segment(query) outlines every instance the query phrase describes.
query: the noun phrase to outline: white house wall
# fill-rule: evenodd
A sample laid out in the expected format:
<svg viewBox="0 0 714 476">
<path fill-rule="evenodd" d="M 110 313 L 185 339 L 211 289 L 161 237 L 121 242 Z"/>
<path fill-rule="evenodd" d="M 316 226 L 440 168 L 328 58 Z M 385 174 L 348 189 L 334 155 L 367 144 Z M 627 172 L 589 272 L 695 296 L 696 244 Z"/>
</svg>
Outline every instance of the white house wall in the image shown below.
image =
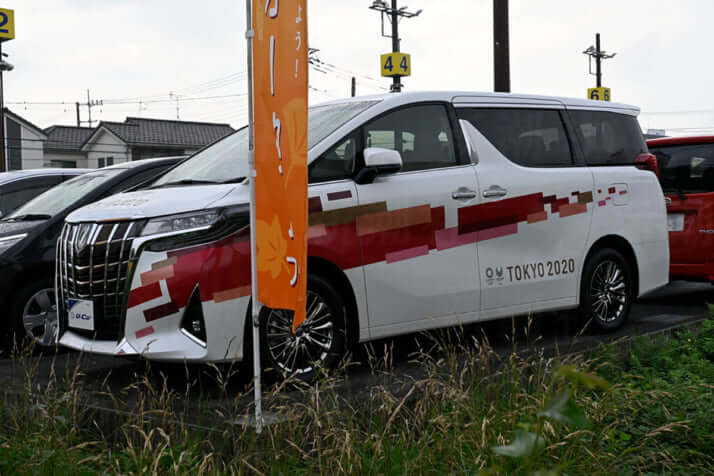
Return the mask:
<svg viewBox="0 0 714 476">
<path fill-rule="evenodd" d="M 22 165 L 22 169 L 29 169 L 42 168 L 44 165 L 44 157 L 43 150 L 45 137 L 40 135 L 33 130 L 26 127 L 20 122 L 21 129 Z"/>
<path fill-rule="evenodd" d="M 114 164 L 122 163 L 131 161 L 131 150 L 125 143 L 112 134 L 105 131 L 101 131 L 93 142 L 88 146 L 86 163 L 77 163 L 77 167 L 98 168 L 99 159 L 104 158 L 105 160 L 109 157 L 114 157 Z"/>
<path fill-rule="evenodd" d="M 50 150 L 44 150 L 44 163 L 45 167 L 52 167 L 57 165 L 51 162 L 73 162 L 75 166 L 81 168 L 86 167 L 87 159 L 87 155 L 80 152 L 75 153 L 69 152 L 57 152 Z"/>
</svg>

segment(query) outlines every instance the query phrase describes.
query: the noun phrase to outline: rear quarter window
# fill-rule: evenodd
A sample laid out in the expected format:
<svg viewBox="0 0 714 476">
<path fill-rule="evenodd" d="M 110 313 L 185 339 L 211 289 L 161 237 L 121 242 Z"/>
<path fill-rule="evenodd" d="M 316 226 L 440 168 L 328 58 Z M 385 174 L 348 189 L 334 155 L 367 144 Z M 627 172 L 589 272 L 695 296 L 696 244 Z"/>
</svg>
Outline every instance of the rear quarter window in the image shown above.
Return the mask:
<svg viewBox="0 0 714 476">
<path fill-rule="evenodd" d="M 570 142 L 559 111 L 524 108 L 476 108 L 472 109 L 457 109 L 458 118 L 468 121 L 484 135 L 499 152 L 513 162 L 526 167 L 565 167 L 573 165 L 573 161 Z"/>
<path fill-rule="evenodd" d="M 647 147 L 636 117 L 628 115 L 602 111 L 570 110 L 569 113 L 582 147 L 586 164 L 592 166 L 627 165 L 633 165 L 638 155 L 647 151 Z"/>
</svg>

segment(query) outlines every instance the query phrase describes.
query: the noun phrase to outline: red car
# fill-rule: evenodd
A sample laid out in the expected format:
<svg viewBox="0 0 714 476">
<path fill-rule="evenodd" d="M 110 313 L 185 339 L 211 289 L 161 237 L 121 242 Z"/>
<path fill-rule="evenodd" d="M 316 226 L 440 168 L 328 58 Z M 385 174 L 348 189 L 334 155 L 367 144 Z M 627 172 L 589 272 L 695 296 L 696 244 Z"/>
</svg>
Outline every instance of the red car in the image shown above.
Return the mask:
<svg viewBox="0 0 714 476">
<path fill-rule="evenodd" d="M 698 136 L 655 139 L 647 141 L 650 152 L 656 156 L 659 169 L 659 177 L 667 202 L 669 239 L 670 243 L 670 279 L 681 279 L 714 282 L 714 136 Z"/>
</svg>

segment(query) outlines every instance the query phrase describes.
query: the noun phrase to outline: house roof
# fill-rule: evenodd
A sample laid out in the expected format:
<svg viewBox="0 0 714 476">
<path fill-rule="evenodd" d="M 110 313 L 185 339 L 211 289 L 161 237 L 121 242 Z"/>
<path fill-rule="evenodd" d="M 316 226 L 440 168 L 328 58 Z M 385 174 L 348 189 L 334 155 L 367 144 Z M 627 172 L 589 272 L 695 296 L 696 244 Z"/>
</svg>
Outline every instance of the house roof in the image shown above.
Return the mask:
<svg viewBox="0 0 714 476">
<path fill-rule="evenodd" d="M 17 122 L 21 123 L 27 128 L 35 130 L 38 134 L 44 138 L 46 135 L 44 131 L 39 127 L 29 121 L 21 116 L 15 113 L 6 107 L 5 106 L 4 110 L 5 116 L 11 118 Z"/>
<path fill-rule="evenodd" d="M 94 131 L 94 128 L 86 127 L 80 127 L 56 125 L 46 128 L 44 131 L 48 138 L 44 146 L 46 150 L 79 151 L 82 145 Z"/>
<path fill-rule="evenodd" d="M 209 144 L 235 131 L 230 125 L 226 124 L 138 118 L 129 117 L 123 122 L 109 122 L 102 121 L 93 132 L 84 140 L 83 148 L 87 145 L 96 137 L 100 130 L 107 130 L 129 145 L 160 146 L 201 147 Z"/>
</svg>

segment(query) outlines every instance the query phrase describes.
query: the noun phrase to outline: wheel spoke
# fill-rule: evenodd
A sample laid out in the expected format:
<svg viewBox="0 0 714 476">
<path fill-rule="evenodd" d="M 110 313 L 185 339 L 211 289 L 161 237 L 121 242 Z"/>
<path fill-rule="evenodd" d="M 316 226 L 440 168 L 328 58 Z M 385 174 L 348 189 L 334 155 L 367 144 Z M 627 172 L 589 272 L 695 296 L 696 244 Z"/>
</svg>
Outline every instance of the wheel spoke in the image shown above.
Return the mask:
<svg viewBox="0 0 714 476">
<path fill-rule="evenodd" d="M 35 295 L 35 300 L 40 308 L 43 312 L 47 312 L 52 310 L 52 305 L 48 290 L 44 290 Z"/>
<path fill-rule="evenodd" d="M 309 334 L 305 334 L 304 338 L 308 340 L 309 342 L 322 348 L 325 350 L 329 350 L 330 349 L 330 345 L 329 344 L 324 342 L 320 342 L 319 340 L 315 339 L 310 335 Z"/>
<path fill-rule="evenodd" d="M 333 323 L 329 321 L 328 321 L 323 324 L 318 326 L 313 326 L 310 328 L 310 332 L 315 333 L 313 332 L 323 330 L 327 329 L 331 329 L 333 327 Z"/>
<path fill-rule="evenodd" d="M 23 324 L 26 330 L 28 331 L 40 326 L 44 326 L 45 322 L 45 314 L 25 314 L 23 317 Z"/>
</svg>

